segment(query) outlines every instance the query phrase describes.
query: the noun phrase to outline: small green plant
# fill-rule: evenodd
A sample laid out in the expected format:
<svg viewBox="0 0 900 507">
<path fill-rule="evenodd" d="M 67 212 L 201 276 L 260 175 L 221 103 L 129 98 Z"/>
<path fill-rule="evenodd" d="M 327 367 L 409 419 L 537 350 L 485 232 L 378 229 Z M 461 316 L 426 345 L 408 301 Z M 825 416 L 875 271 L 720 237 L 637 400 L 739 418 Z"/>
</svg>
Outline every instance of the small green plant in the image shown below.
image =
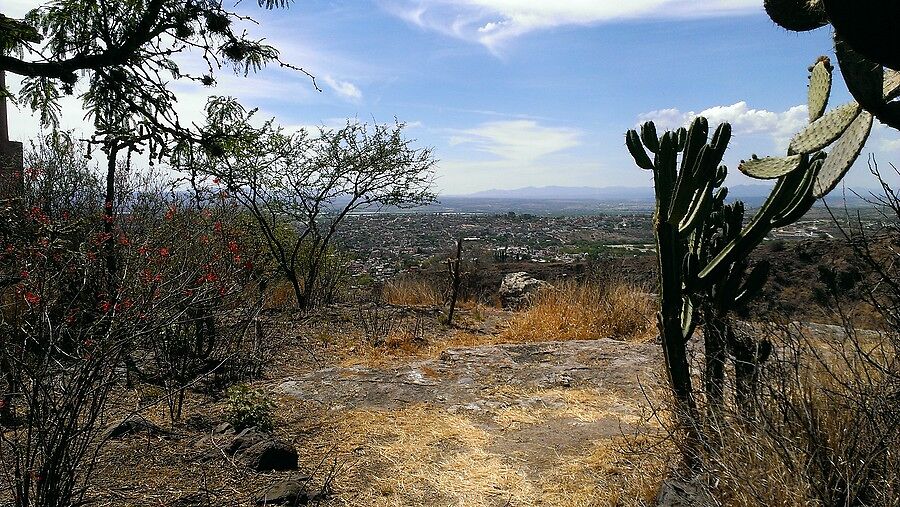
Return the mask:
<svg viewBox="0 0 900 507">
<path fill-rule="evenodd" d="M 275 405 L 270 398 L 259 390 L 252 389 L 246 385 L 242 384 L 233 386 L 226 391 L 226 420 L 234 426 L 236 430 L 240 430 L 251 427 L 255 427 L 262 431 L 271 431 L 273 427 Z"/>
</svg>

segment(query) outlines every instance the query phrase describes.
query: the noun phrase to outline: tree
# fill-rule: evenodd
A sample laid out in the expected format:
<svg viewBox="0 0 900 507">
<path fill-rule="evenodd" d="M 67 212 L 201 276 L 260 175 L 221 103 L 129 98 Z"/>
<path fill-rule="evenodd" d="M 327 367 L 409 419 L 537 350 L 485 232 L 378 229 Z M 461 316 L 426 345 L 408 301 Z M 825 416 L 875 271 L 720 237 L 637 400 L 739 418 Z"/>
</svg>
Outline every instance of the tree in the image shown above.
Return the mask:
<svg viewBox="0 0 900 507">
<path fill-rule="evenodd" d="M 305 130 L 290 135 L 269 119 L 260 128 L 253 125 L 255 110 L 248 111 L 231 98 L 213 98 L 208 104 L 206 129 L 225 141 L 198 151 L 185 144 L 176 157 L 176 165 L 186 171 L 193 171 L 192 179 L 205 178 L 220 185 L 249 211 L 264 238 L 279 271 L 292 284 L 298 308 L 306 309 L 317 303 L 319 279 L 341 221 L 349 214 L 360 209 L 375 209 L 385 206 L 404 208 L 416 207 L 433 201 L 435 196 L 431 189 L 434 160 L 430 149 L 413 147 L 413 142 L 403 137 L 404 123 L 370 125 L 349 120 L 341 129 L 320 128 L 315 137 Z"/>
<path fill-rule="evenodd" d="M 119 154 L 149 151 L 150 163 L 164 158 L 172 141 L 211 142 L 207 134 L 182 125 L 174 108 L 176 97 L 170 89 L 170 82 L 188 80 L 212 87 L 215 83 L 215 72 L 225 67 L 246 75 L 273 63 L 303 71 L 280 60 L 278 49 L 252 38 L 238 24 L 251 19 L 225 9 L 220 2 L 195 0 L 141 0 L 126 2 L 115 0 L 54 0 L 17 20 L 0 14 L 0 73 L 8 71 L 25 77 L 18 99 L 40 113 L 42 125 L 57 125 L 61 95 L 73 95 L 80 79 L 84 82 L 84 91 L 80 94 L 88 120 L 94 124 L 91 144 L 99 145 L 108 159 L 104 213 L 105 231 L 110 236 L 115 218 L 115 183 Z M 183 61 L 190 54 L 199 55 L 207 72 L 198 76 L 182 70 L 176 59 Z M 105 246 L 106 265 L 110 280 L 115 279 L 114 243 Z M 261 7 L 287 6 L 290 0 L 257 0 Z M 0 97 L 9 96 L 6 87 L 0 81 Z"/>
</svg>

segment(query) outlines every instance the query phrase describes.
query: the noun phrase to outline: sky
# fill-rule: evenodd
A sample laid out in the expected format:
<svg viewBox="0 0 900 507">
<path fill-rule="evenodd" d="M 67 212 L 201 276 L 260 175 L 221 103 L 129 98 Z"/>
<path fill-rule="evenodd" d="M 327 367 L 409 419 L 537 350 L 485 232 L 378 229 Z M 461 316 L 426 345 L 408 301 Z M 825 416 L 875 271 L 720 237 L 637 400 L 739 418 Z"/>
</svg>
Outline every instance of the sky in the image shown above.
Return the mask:
<svg viewBox="0 0 900 507">
<path fill-rule="evenodd" d="M 727 120 L 734 126 L 734 138 L 725 160 L 730 170 L 728 184 L 754 183 L 736 171 L 737 162 L 751 156 L 784 155 L 789 138 L 806 124 L 807 67 L 820 55 L 834 55 L 828 28 L 799 35 L 775 26 L 762 11 L 762 0 L 295 0 L 289 8 L 269 11 L 258 8 L 255 1 L 245 0 L 234 9 L 252 16 L 260 23 L 247 29 L 280 49 L 283 59 L 314 74 L 320 91 L 302 73 L 271 67 L 246 78 L 222 71 L 215 89 L 175 83 L 181 115 L 185 120 L 200 121 L 207 95 L 231 95 L 288 128 L 343 124 L 348 119 L 370 122 L 406 122 L 406 134 L 419 146 L 432 148 L 436 159 L 437 189 L 442 195 L 531 186 L 650 186 L 652 175 L 635 167 L 624 145 L 624 131 L 650 119 L 660 128 L 678 128 L 702 113 L 713 124 Z M 872 153 L 884 165 L 900 158 L 900 133 L 877 124 L 861 159 L 844 181 L 854 188 L 874 186 L 864 161 Z M 27 109 L 11 109 L 10 137 L 24 141 L 39 134 L 38 120 Z M 85 129 L 79 102 L 73 98 L 63 103 L 63 128 Z M 41 3 L 37 0 L 3 0 L 2 13 L 16 17 Z M 851 99 L 837 71 L 831 107 Z M 19 80 L 8 75 L 7 82 L 15 92 Z"/>
</svg>

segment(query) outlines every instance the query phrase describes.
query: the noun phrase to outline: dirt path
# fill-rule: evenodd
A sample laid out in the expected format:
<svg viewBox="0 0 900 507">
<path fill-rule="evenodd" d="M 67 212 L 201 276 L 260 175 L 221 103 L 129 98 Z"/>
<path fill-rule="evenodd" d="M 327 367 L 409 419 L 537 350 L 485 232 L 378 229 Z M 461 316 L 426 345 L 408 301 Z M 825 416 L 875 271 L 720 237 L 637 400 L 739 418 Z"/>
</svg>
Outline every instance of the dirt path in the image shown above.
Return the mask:
<svg viewBox="0 0 900 507">
<path fill-rule="evenodd" d="M 600 340 L 498 345 L 449 349 L 437 359 L 419 360 L 380 368 L 330 367 L 283 381 L 276 389 L 284 397 L 315 408 L 331 422 L 300 446 L 321 449 L 330 447 L 348 464 L 335 481 L 335 505 L 604 505 L 614 500 L 610 481 L 620 480 L 635 464 L 612 457 L 622 436 L 647 425 L 642 417 L 646 404 L 642 390 L 659 384 L 656 373 L 660 362 L 657 344 Z M 630 495 L 653 497 L 653 484 L 629 483 Z"/>
</svg>

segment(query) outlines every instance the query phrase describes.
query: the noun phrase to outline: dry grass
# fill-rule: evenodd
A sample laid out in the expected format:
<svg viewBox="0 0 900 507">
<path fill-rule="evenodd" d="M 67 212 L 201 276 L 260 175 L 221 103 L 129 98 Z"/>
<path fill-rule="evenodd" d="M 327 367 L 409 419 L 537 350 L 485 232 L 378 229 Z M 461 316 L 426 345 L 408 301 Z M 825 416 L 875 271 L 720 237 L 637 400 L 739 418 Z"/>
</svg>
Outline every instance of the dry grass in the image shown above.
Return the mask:
<svg viewBox="0 0 900 507">
<path fill-rule="evenodd" d="M 655 303 L 645 292 L 630 284 L 616 283 L 606 287 L 593 283 L 564 282 L 553 289 L 542 291 L 528 309 L 512 318 L 508 328 L 503 334 L 504 339 L 511 341 L 536 341 L 590 339 L 605 337 L 633 340 L 647 339 L 654 328 L 653 315 L 655 311 Z"/>
<path fill-rule="evenodd" d="M 557 389 L 542 392 L 496 394 L 502 397 L 539 396 L 568 402 L 556 409 L 543 409 L 537 412 L 515 409 L 496 412 L 488 423 L 459 413 L 451 413 L 425 405 L 413 405 L 400 410 L 353 410 L 337 416 L 326 441 L 310 443 L 312 447 L 324 449 L 337 445 L 336 453 L 350 462 L 336 482 L 335 504 L 386 506 L 417 505 L 442 505 L 476 507 L 500 505 L 535 506 L 575 506 L 644 505 L 652 501 L 671 461 L 671 450 L 666 445 L 651 452 L 638 454 L 626 450 L 625 440 L 659 443 L 657 437 L 639 436 L 601 438 L 584 442 L 574 441 L 566 452 L 540 452 L 536 447 L 527 458 L 522 443 L 505 432 L 537 428 L 556 419 L 574 418 L 588 422 L 619 413 L 609 395 L 592 390 L 570 393 Z"/>
<path fill-rule="evenodd" d="M 439 306 L 444 304 L 444 297 L 441 291 L 428 281 L 409 277 L 402 277 L 387 282 L 384 287 L 382 293 L 382 297 L 385 302 L 389 304 L 401 306 Z"/>
<path fill-rule="evenodd" d="M 700 456 L 710 473 L 708 494 L 724 505 L 746 506 L 769 505 L 900 505 L 900 413 L 896 402 L 900 377 L 896 369 L 896 350 L 889 341 L 875 342 L 872 335 L 848 331 L 845 335 L 830 336 L 821 332 L 809 335 L 798 327 L 786 326 L 770 337 L 777 345 L 777 356 L 765 363 L 760 375 L 759 393 L 752 417 L 727 403 L 719 418 L 708 417 L 704 422 L 705 442 Z"/>
</svg>

